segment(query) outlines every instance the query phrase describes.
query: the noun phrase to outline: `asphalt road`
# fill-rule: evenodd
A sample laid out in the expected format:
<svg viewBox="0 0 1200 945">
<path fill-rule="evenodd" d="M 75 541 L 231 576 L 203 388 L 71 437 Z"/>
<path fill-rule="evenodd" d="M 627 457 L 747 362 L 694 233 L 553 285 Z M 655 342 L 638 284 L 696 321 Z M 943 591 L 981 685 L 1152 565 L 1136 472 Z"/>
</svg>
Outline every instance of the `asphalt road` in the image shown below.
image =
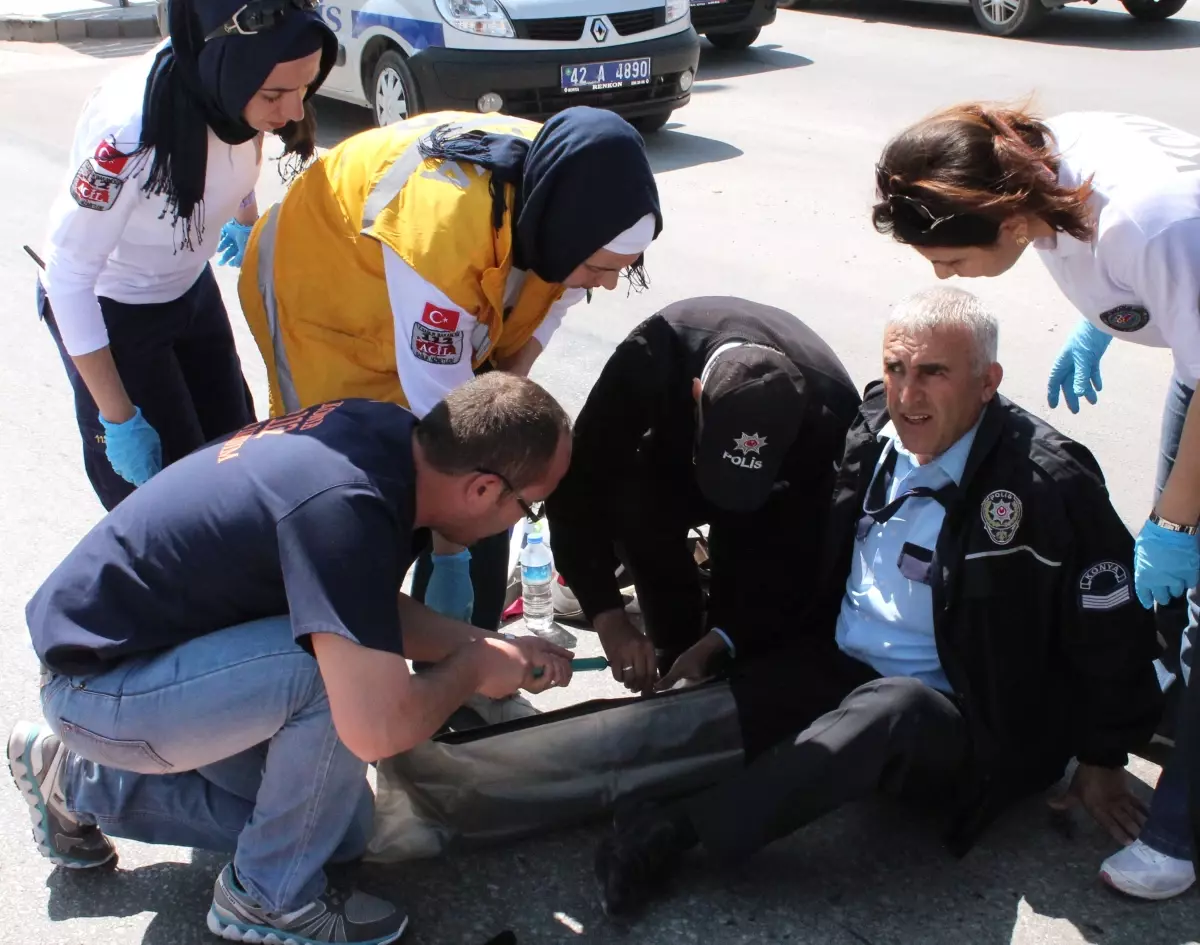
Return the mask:
<svg viewBox="0 0 1200 945">
<path fill-rule="evenodd" d="M 1055 14 L 1037 39 L 1013 42 L 980 35 L 966 9 L 873 1 L 819 0 L 810 12 L 785 11 L 748 54 L 705 52 L 693 100 L 651 144 L 668 224 L 648 257 L 653 286 L 643 294 L 608 293 L 570 315 L 534 374 L 575 411 L 610 349 L 637 322 L 671 300 L 701 294 L 738 294 L 787 308 L 825 334 L 860 385 L 877 375 L 879 333 L 890 303 L 933 280 L 923 261 L 870 231 L 873 162 L 889 134 L 938 106 L 972 97 L 1035 98 L 1046 111 L 1095 108 L 1140 112 L 1200 132 L 1194 96 L 1200 80 L 1200 23 L 1195 12 L 1158 25 L 1138 24 L 1113 3 Z M 590 858 L 597 832 L 584 829 L 502 849 L 373 871 L 370 884 L 408 904 L 414 920 L 409 940 L 422 943 L 477 943 L 506 927 L 523 942 L 907 943 L 1173 945 L 1194 940 L 1200 929 L 1196 895 L 1159 905 L 1127 902 L 1099 886 L 1094 873 L 1112 842 L 1083 819 L 1064 832 L 1035 803 L 1007 818 L 961 863 L 946 858 L 927 823 L 874 802 L 847 810 L 774 847 L 736 875 L 716 873 L 697 857 L 676 893 L 632 930 L 606 923 L 591 893 Z M 101 513 L 81 470 L 70 396 L 54 348 L 33 314 L 34 269 L 19 246 L 41 241 L 50 198 L 65 182 L 67 151 L 76 116 L 92 86 L 138 46 L 97 44 L 75 48 L 0 44 L 0 160 L 8 168 L 0 226 L 0 297 L 6 300 L 0 393 L 5 552 L 0 557 L 0 724 L 37 714 L 36 669 L 23 624 L 23 605 L 39 582 Z M 202 922 L 220 860 L 207 854 L 122 843 L 119 872 L 82 877 L 50 871 L 29 843 L 26 810 L 16 793 L 0 787 L 0 835 L 10 840 L 0 865 L 1 945 L 20 942 L 179 945 L 210 940 Z M 1150 499 L 1161 403 L 1169 377 L 1169 359 L 1162 351 L 1115 344 L 1105 357 L 1102 403 L 1074 417 L 1059 409 L 1051 419 L 1094 450 L 1106 470 L 1118 508 L 1132 528 L 1142 522 Z M 1076 316 L 1031 258 L 1002 280 L 971 284 L 1000 314 L 1004 392 L 1046 417 L 1045 374 Z M 251 339 L 239 322 L 233 273 L 220 273 L 255 395 L 265 404 L 263 372 Z M 320 109 L 325 144 L 366 126 L 366 114 L 348 106 L 326 104 Z M 558 702 L 618 693 L 595 674 L 555 697 Z M 259 191 L 263 201 L 280 190 L 269 166 Z M 1135 774 L 1152 785 L 1157 769 L 1135 761 Z M 584 632 L 578 650 L 592 653 L 595 642 Z"/>
</svg>

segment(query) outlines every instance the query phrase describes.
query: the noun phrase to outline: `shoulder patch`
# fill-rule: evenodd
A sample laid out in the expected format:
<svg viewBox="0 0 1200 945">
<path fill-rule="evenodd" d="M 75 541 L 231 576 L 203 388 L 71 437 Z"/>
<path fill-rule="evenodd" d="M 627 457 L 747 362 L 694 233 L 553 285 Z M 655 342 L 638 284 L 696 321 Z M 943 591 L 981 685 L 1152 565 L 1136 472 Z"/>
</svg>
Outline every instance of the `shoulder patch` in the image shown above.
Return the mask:
<svg viewBox="0 0 1200 945">
<path fill-rule="evenodd" d="M 462 331 L 445 331 L 433 328 L 421 322 L 413 323 L 410 349 L 417 358 L 432 364 L 447 365 L 457 364 L 461 361 L 464 349 L 464 335 Z"/>
<path fill-rule="evenodd" d="M 115 140 L 110 137 L 99 144 L 93 156 L 92 160 L 98 172 L 114 177 L 123 178 L 127 177 L 133 170 L 132 166 L 135 155 L 123 152 L 116 147 Z"/>
<path fill-rule="evenodd" d="M 1007 545 L 1013 540 L 1022 518 L 1023 510 L 1021 500 L 1009 490 L 995 490 L 986 496 L 981 505 L 981 516 L 986 532 L 994 544 Z"/>
<path fill-rule="evenodd" d="M 110 210 L 119 195 L 124 184 L 120 178 L 102 172 L 97 168 L 94 157 L 83 162 L 70 184 L 71 195 L 78 205 L 87 209 L 102 211 Z"/>
<path fill-rule="evenodd" d="M 1143 328 L 1151 321 L 1149 311 L 1143 306 L 1124 304 L 1108 310 L 1099 315 L 1100 321 L 1112 330 L 1122 332 L 1133 332 Z"/>
<path fill-rule="evenodd" d="M 1131 583 L 1128 569 L 1120 563 L 1112 560 L 1104 560 L 1095 563 L 1084 570 L 1079 579 L 1079 609 L 1086 611 L 1110 611 L 1122 606 L 1132 599 Z"/>
</svg>

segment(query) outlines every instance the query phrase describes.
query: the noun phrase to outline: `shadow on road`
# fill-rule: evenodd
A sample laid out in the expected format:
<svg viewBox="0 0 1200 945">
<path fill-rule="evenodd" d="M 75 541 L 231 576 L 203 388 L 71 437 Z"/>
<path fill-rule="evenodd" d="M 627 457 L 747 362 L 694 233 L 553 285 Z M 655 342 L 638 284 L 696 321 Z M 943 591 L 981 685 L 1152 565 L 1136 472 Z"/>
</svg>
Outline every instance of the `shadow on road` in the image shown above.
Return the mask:
<svg viewBox="0 0 1200 945">
<path fill-rule="evenodd" d="M 118 40 L 84 40 L 62 43 L 64 47 L 88 56 L 99 59 L 107 59 L 126 58 L 143 54 L 155 48 L 159 44 L 159 39 L 132 40 L 126 39 Z"/>
<path fill-rule="evenodd" d="M 1101 49 L 1137 51 L 1159 51 L 1200 47 L 1200 22 L 1183 19 L 1170 19 L 1160 23 L 1138 21 L 1128 14 L 1089 9 L 1082 5 L 1073 5 L 1050 14 L 1035 34 L 1019 39 L 996 38 L 998 43 L 1022 42 Z M 781 10 L 780 16 L 789 16 L 800 12 L 931 29 L 983 34 L 969 8 L 931 3 L 914 3 L 907 0 L 816 0 L 811 7 L 803 11 Z"/>
<path fill-rule="evenodd" d="M 720 80 L 763 73 L 797 68 L 812 65 L 812 60 L 784 50 L 776 44 L 760 44 L 741 51 L 725 51 L 716 49 L 706 42 L 702 46 L 697 82 L 702 83 L 714 79 Z M 700 84 L 693 88 L 700 91 Z"/>
<path fill-rule="evenodd" d="M 656 174 L 706 164 L 711 164 L 739 157 L 743 154 L 741 150 L 725 142 L 676 130 L 687 126 L 673 121 L 663 131 L 645 136 L 646 147 L 652 169 Z"/>
<path fill-rule="evenodd" d="M 215 879 L 228 857 L 193 850 L 191 863 L 165 862 L 129 870 L 100 870 L 94 876 L 85 871 L 53 870 L 45 881 L 49 891 L 48 916 L 54 922 L 80 918 L 129 917 L 149 912 L 155 914 L 143 936 L 142 945 L 185 945 L 213 940 L 205 925 L 205 917 L 211 903 Z"/>
</svg>

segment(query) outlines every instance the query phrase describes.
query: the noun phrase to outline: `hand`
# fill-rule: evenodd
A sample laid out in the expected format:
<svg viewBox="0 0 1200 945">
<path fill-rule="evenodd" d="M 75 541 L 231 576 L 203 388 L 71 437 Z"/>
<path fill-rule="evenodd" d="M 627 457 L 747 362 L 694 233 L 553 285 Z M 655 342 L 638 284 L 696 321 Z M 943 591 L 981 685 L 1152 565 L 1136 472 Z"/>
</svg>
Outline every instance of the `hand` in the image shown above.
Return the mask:
<svg viewBox="0 0 1200 945">
<path fill-rule="evenodd" d="M 657 676 L 657 662 L 653 643 L 633 625 L 623 611 L 612 610 L 600 615 L 593 622 L 614 678 L 632 692 L 643 693 L 650 691 Z"/>
<path fill-rule="evenodd" d="M 1200 540 L 1197 536 L 1169 530 L 1148 520 L 1144 525 L 1135 542 L 1134 574 L 1136 594 L 1143 607 L 1150 609 L 1154 602 L 1164 606 L 1173 597 L 1181 597 L 1200 581 Z"/>
<path fill-rule="evenodd" d="M 231 219 L 222 228 L 217 249 L 218 261 L 221 266 L 232 265 L 240 268 L 244 257 L 247 242 L 252 230 L 251 226 L 245 225 Z"/>
<path fill-rule="evenodd" d="M 1052 807 L 1063 810 L 1079 804 L 1122 845 L 1127 845 L 1136 840 L 1147 817 L 1145 805 L 1130 792 L 1125 770 L 1121 768 L 1107 768 L 1080 763 L 1066 793 L 1050 802 Z"/>
<path fill-rule="evenodd" d="M 1087 321 L 1082 321 L 1073 332 L 1053 365 L 1048 384 L 1048 402 L 1051 409 L 1058 406 L 1060 390 L 1071 413 L 1079 413 L 1078 397 L 1083 396 L 1092 404 L 1097 404 L 1097 394 L 1102 388 L 1100 369 L 1100 360 L 1112 340 L 1112 336 L 1100 330 Z"/>
<path fill-rule="evenodd" d="M 155 430 L 143 417 L 140 408 L 135 408 L 134 415 L 123 423 L 110 423 L 100 414 L 99 419 L 105 431 L 105 443 L 106 455 L 115 472 L 133 485 L 140 486 L 162 469 L 162 451 L 160 438 Z"/>
<path fill-rule="evenodd" d="M 701 640 L 677 657 L 667 675 L 663 677 L 655 687 L 656 691 L 669 690 L 681 680 L 700 680 L 709 676 L 708 669 L 714 655 L 728 648 L 720 635 L 710 630 Z"/>
<path fill-rule="evenodd" d="M 484 662 L 483 680 L 476 691 L 492 699 L 506 698 L 522 688 L 532 693 L 540 692 L 557 685 L 566 685 L 570 681 L 572 673 L 570 652 L 536 637 L 523 637 L 510 641 L 499 637 L 487 636 L 470 645 L 478 648 Z M 541 675 L 534 677 L 537 668 L 542 670 Z"/>
<path fill-rule="evenodd" d="M 474 607 L 474 594 L 470 571 L 470 550 L 464 549 L 458 553 L 446 555 L 432 554 L 431 559 L 433 568 L 425 592 L 425 605 L 439 614 L 463 622 L 470 622 Z"/>
</svg>

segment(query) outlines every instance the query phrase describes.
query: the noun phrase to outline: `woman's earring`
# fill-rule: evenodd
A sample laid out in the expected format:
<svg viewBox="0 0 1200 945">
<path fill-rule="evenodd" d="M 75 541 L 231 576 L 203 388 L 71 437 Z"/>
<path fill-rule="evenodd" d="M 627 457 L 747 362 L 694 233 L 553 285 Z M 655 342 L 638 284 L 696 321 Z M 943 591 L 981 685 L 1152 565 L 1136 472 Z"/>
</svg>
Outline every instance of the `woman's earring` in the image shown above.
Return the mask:
<svg viewBox="0 0 1200 945">
<path fill-rule="evenodd" d="M 1016 242 L 1017 240 L 1018 245 L 1024 246 L 1028 244 L 1029 242 L 1028 238 L 1024 236 L 1018 236 Z"/>
</svg>

